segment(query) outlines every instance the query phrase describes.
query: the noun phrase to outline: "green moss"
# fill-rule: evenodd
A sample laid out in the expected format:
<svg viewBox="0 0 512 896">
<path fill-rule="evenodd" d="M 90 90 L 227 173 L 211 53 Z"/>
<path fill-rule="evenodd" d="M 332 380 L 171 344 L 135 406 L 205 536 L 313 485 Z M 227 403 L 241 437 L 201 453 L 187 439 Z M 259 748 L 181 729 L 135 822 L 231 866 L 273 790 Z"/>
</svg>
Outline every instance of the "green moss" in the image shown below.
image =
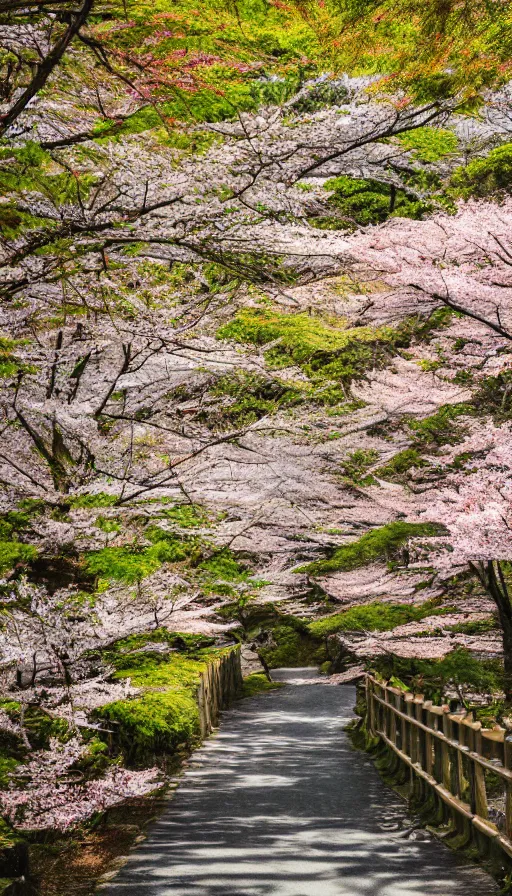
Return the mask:
<svg viewBox="0 0 512 896">
<path fill-rule="evenodd" d="M 283 612 L 273 603 L 260 603 L 256 601 L 235 601 L 224 609 L 226 618 L 237 620 L 244 629 L 244 640 L 257 642 L 259 652 L 271 668 L 319 665 L 328 659 L 324 643 L 309 632 L 307 624 L 300 618 Z"/>
<path fill-rule="evenodd" d="M 88 494 L 72 495 L 67 498 L 67 503 L 73 508 L 96 508 L 107 507 L 115 505 L 117 501 L 117 496 L 101 492 Z"/>
<path fill-rule="evenodd" d="M 282 682 L 269 681 L 265 674 L 261 673 L 253 673 L 244 678 L 241 696 L 244 698 L 254 696 L 259 693 L 268 691 L 278 689 L 284 686 Z"/>
<path fill-rule="evenodd" d="M 31 528 L 34 517 L 39 515 L 43 512 L 45 507 L 44 502 L 35 500 L 35 501 L 26 500 L 19 503 L 17 510 L 8 511 L 0 516 L 0 539 L 4 541 L 17 540 L 19 536 L 26 534 Z"/>
<path fill-rule="evenodd" d="M 163 509 L 158 512 L 158 516 L 166 519 L 182 528 L 195 528 L 203 526 L 208 523 L 208 515 L 199 505 L 191 503 L 190 504 L 180 503 Z"/>
<path fill-rule="evenodd" d="M 446 611 L 439 608 L 433 608 L 431 604 L 425 604 L 421 606 L 415 606 L 408 604 L 395 604 L 376 602 L 361 606 L 353 607 L 343 612 L 321 619 L 309 624 L 309 631 L 317 637 L 325 637 L 341 631 L 389 631 L 400 625 L 421 620 L 428 616 L 441 614 Z"/>
<path fill-rule="evenodd" d="M 435 162 L 443 158 L 456 152 L 458 148 L 458 139 L 456 135 L 453 131 L 445 129 L 426 126 L 418 128 L 401 135 L 397 138 L 403 147 L 411 151 L 414 157 L 424 162 Z"/>
<path fill-rule="evenodd" d="M 145 530 L 146 537 L 154 543 L 149 547 L 141 547 L 137 545 L 126 547 L 106 547 L 98 551 L 91 552 L 84 557 L 84 565 L 87 573 L 98 577 L 98 587 L 102 588 L 111 581 L 120 581 L 130 585 L 141 581 L 154 572 L 164 563 L 172 563 L 184 561 L 190 557 L 194 548 L 195 542 L 183 540 L 153 524 Z"/>
<path fill-rule="evenodd" d="M 197 651 L 214 645 L 214 638 L 203 635 L 198 635 L 186 633 L 177 633 L 164 628 L 161 628 L 144 633 L 131 635 L 124 639 L 117 641 L 114 646 L 104 654 L 108 661 L 121 670 L 132 660 L 128 660 L 126 655 L 135 651 L 139 651 L 145 647 L 151 652 L 151 644 L 167 644 L 170 649 L 185 649 L 193 654 Z"/>
<path fill-rule="evenodd" d="M 180 746 L 192 747 L 198 740 L 200 733 L 199 713 L 195 698 L 189 694 L 174 690 L 166 693 L 146 693 L 143 698 L 138 699 L 117 701 L 102 707 L 101 718 L 117 723 L 116 741 L 128 763 L 133 764 L 143 763 L 153 754 L 172 754 Z"/>
<path fill-rule="evenodd" d="M 379 457 L 378 451 L 371 449 L 357 449 L 347 455 L 343 462 L 341 470 L 344 476 L 352 482 L 356 484 L 360 484 L 368 480 L 366 474 L 369 468 L 375 464 Z"/>
<path fill-rule="evenodd" d="M 20 842 L 21 838 L 20 834 L 12 829 L 8 823 L 2 818 L 0 818 L 0 850 L 10 847 Z"/>
<path fill-rule="evenodd" d="M 0 541 L 0 575 L 4 575 L 18 565 L 25 566 L 36 559 L 38 555 L 36 547 L 16 541 Z"/>
<path fill-rule="evenodd" d="M 375 477 L 391 481 L 401 481 L 412 468 L 420 468 L 426 466 L 426 462 L 421 456 L 417 450 L 413 448 L 409 448 L 396 454 L 393 458 L 384 465 L 375 471 Z"/>
<path fill-rule="evenodd" d="M 304 398 L 305 390 L 288 384 L 278 379 L 245 372 L 241 370 L 219 378 L 211 390 L 213 396 L 221 398 L 227 397 L 232 400 L 227 405 L 219 402 L 214 409 L 209 408 L 198 415 L 198 419 L 216 428 L 240 428 L 251 424 L 283 407 L 291 407 L 300 403 Z"/>
<path fill-rule="evenodd" d="M 124 547 L 107 547 L 99 551 L 93 552 L 86 556 L 85 563 L 86 572 L 99 577 L 99 587 L 111 581 L 121 581 L 127 584 L 133 584 L 140 581 L 157 570 L 162 565 L 158 553 L 150 549 L 140 549 Z"/>
<path fill-rule="evenodd" d="M 222 548 L 206 559 L 199 563 L 197 568 L 200 575 L 201 586 L 205 594 L 215 594 L 235 597 L 238 593 L 237 586 L 247 586 L 254 589 L 262 587 L 266 581 L 252 578 L 251 571 L 240 563 L 228 548 Z"/>
<path fill-rule="evenodd" d="M 473 402 L 476 408 L 477 412 L 485 414 L 492 414 L 493 418 L 499 423 L 507 421 L 512 419 L 512 371 L 506 369 L 495 376 L 487 376 L 480 381 L 477 389 L 473 396 Z"/>
<path fill-rule="evenodd" d="M 356 541 L 338 548 L 330 559 L 319 560 L 297 569 L 296 572 L 305 572 L 311 575 L 321 575 L 331 572 L 352 570 L 380 560 L 388 560 L 394 559 L 410 538 L 434 536 L 439 533 L 439 527 L 429 524 L 410 523 L 397 521 L 375 529 L 363 535 Z"/>
<path fill-rule="evenodd" d="M 434 414 L 421 420 L 410 421 L 409 425 L 414 434 L 414 440 L 417 446 L 422 448 L 429 447 L 437 447 L 448 444 L 453 445 L 462 440 L 465 433 L 465 428 L 455 423 L 458 418 L 471 412 L 471 407 L 463 403 L 450 405 L 444 405 Z"/>
<path fill-rule="evenodd" d="M 485 158 L 472 161 L 467 165 L 456 170 L 450 179 L 450 188 L 454 195 L 467 200 L 472 197 L 483 198 L 494 195 L 506 194 L 512 192 L 512 143 L 508 143 L 491 151 Z"/>
<path fill-rule="evenodd" d="M 4 755 L 0 751 L 0 790 L 9 787 L 10 775 L 16 768 L 19 763 L 19 759 Z M 0 849 L 1 847 L 1 834 L 0 836 Z"/>
<path fill-rule="evenodd" d="M 388 328 L 374 329 L 370 327 L 344 328 L 339 322 L 335 325 L 304 313 L 285 314 L 266 308 L 246 308 L 239 311 L 233 320 L 218 330 L 217 338 L 229 338 L 239 342 L 263 346 L 278 342 L 264 354 L 267 362 L 275 368 L 298 365 L 316 382 L 328 380 L 348 382 L 354 377 L 360 375 L 378 360 L 379 349 L 392 341 L 394 333 Z"/>
<path fill-rule="evenodd" d="M 108 534 L 120 532 L 122 529 L 122 523 L 121 519 L 117 518 L 106 517 L 102 515 L 99 515 L 94 524 L 104 532 Z"/>
<path fill-rule="evenodd" d="M 24 724 L 30 743 L 34 749 L 46 749 L 49 745 L 50 738 L 55 737 L 64 741 L 69 737 L 70 731 L 68 723 L 63 719 L 54 718 L 36 706 L 27 706 L 24 718 Z M 21 716 L 21 704 L 16 701 L 8 700 L 1 700 L 0 705 L 13 721 L 19 723 Z M 23 755 L 22 745 L 15 738 L 4 750 L 3 758 L 20 761 Z"/>
<path fill-rule="evenodd" d="M 104 719 L 118 723 L 115 736 L 116 742 L 129 763 L 140 764 L 156 754 L 172 754 L 179 747 L 190 747 L 198 741 L 200 735 L 199 712 L 196 697 L 196 693 L 201 674 L 207 669 L 209 656 L 218 655 L 218 651 L 197 653 L 195 658 L 179 653 L 164 655 L 148 652 L 125 654 L 118 651 L 115 656 L 116 678 L 130 678 L 133 685 L 144 690 L 143 696 L 132 699 L 116 701 L 98 710 L 97 715 Z"/>
<path fill-rule="evenodd" d="M 498 628 L 496 620 L 489 618 L 490 619 L 479 620 L 471 622 L 461 623 L 457 625 L 447 626 L 447 630 L 456 633 L 471 635 L 478 635 L 487 633 Z"/>
<path fill-rule="evenodd" d="M 17 353 L 17 349 L 24 343 L 19 340 L 13 340 L 0 335 L 0 379 L 12 379 L 22 372 L 32 369 L 20 359 Z M 0 205 L 0 225 L 2 225 L 2 214 L 5 218 L 5 208 Z M 8 235 L 4 233 L 4 239 Z"/>
</svg>

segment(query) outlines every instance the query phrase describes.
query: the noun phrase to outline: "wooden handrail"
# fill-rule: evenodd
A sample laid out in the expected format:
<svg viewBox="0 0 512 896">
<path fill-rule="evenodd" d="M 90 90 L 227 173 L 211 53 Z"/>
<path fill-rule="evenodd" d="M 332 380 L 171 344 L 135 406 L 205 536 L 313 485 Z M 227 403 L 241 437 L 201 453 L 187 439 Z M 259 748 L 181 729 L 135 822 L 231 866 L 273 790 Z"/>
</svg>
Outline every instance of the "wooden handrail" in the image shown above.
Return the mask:
<svg viewBox="0 0 512 896">
<path fill-rule="evenodd" d="M 445 804 L 465 818 L 470 819 L 475 828 L 498 840 L 505 852 L 512 857 L 512 736 L 508 736 L 506 730 L 498 726 L 486 730 L 465 711 L 452 713 L 447 705 L 437 706 L 420 696 L 386 684 L 367 673 L 365 680 L 367 703 L 367 725 L 370 735 L 378 737 L 417 775 L 433 787 Z M 502 781 L 504 792 L 504 835 L 489 820 L 489 808 L 485 772 L 494 774 Z"/>
</svg>

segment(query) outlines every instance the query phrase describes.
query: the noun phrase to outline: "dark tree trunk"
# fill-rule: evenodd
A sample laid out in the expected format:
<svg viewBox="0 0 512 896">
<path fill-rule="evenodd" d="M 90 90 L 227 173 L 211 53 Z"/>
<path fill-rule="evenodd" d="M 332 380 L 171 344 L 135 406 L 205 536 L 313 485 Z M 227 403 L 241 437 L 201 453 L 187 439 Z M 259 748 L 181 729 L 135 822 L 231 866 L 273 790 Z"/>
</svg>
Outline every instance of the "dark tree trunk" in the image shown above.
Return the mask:
<svg viewBox="0 0 512 896">
<path fill-rule="evenodd" d="M 502 633 L 502 639 L 504 663 L 504 686 L 505 698 L 507 702 L 512 702 L 512 608 L 510 596 L 501 561 L 494 561 L 490 561 L 474 563 L 470 565 L 483 586 L 494 602 L 497 608 L 499 621 Z"/>
</svg>

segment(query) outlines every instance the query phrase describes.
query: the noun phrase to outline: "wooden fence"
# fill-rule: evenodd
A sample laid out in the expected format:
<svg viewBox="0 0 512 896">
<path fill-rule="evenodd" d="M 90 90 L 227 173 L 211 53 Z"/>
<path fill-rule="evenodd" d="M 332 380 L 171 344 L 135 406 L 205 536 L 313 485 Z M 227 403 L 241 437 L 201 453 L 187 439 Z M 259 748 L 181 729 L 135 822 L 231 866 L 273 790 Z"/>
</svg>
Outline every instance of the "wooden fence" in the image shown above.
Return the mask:
<svg viewBox="0 0 512 896">
<path fill-rule="evenodd" d="M 208 736 L 218 723 L 221 710 L 228 707 L 240 693 L 243 683 L 241 664 L 240 647 L 237 646 L 229 650 L 224 651 L 221 655 L 210 659 L 207 669 L 201 674 L 197 695 L 202 739 Z"/>
<path fill-rule="evenodd" d="M 409 769 L 411 775 L 427 783 L 459 821 L 488 838 L 505 853 L 508 861 L 512 858 L 512 739 L 502 727 L 486 729 L 466 711 L 452 713 L 447 705 L 437 706 L 420 695 L 403 691 L 378 681 L 368 674 L 365 678 L 367 731 L 370 736 L 380 739 Z"/>
</svg>

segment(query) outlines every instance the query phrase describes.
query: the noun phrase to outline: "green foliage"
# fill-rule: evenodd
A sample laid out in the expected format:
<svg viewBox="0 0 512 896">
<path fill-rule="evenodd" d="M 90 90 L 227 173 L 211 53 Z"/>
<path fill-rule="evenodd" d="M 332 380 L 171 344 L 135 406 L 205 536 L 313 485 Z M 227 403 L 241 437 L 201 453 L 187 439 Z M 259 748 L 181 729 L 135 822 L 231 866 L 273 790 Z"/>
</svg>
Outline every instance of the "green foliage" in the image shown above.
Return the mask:
<svg viewBox="0 0 512 896">
<path fill-rule="evenodd" d="M 341 467 L 341 471 L 345 477 L 356 484 L 360 484 L 366 482 L 368 478 L 366 474 L 369 468 L 375 464 L 379 457 L 378 451 L 371 449 L 357 449 L 346 456 Z"/>
<path fill-rule="evenodd" d="M 344 175 L 327 181 L 324 188 L 333 192 L 328 201 L 328 205 L 335 209 L 338 217 L 330 220 L 329 229 L 353 230 L 358 226 L 382 223 L 390 217 L 405 217 L 417 219 L 432 209 L 432 204 L 414 199 L 403 190 L 372 179 L 358 179 Z M 317 223 L 322 227 L 322 218 Z M 310 222 L 315 224 L 315 218 Z"/>
<path fill-rule="evenodd" d="M 432 127 L 420 127 L 399 136 L 398 139 L 404 148 L 412 152 L 412 155 L 423 162 L 432 163 L 456 152 L 458 148 L 458 139 L 456 135 L 453 131 L 445 129 Z"/>
<path fill-rule="evenodd" d="M 299 366 L 315 381 L 331 379 L 348 383 L 353 377 L 362 375 L 367 368 L 375 363 L 379 356 L 379 350 L 393 339 L 393 332 L 387 328 L 374 329 L 370 327 L 345 328 L 337 321 L 335 325 L 304 313 L 286 314 L 266 308 L 246 308 L 239 311 L 234 319 L 218 330 L 217 337 L 233 339 L 238 342 L 265 346 L 272 342 L 278 343 L 265 353 L 266 360 L 273 367 Z"/>
<path fill-rule="evenodd" d="M 213 410 L 210 408 L 197 416 L 209 425 L 218 428 L 243 428 L 274 412 L 280 407 L 291 407 L 301 402 L 305 391 L 275 379 L 239 370 L 229 375 L 222 376 L 218 379 L 211 391 L 213 396 L 222 398 L 226 396 L 232 400 L 228 405 L 221 403 Z"/>
<path fill-rule="evenodd" d="M 448 444 L 453 445 L 462 440 L 466 429 L 461 425 L 456 423 L 457 418 L 468 414 L 471 409 L 467 404 L 460 403 L 451 405 L 444 405 L 434 414 L 421 420 L 413 420 L 409 422 L 410 429 L 413 431 L 415 444 L 419 447 L 426 448 L 438 447 Z"/>
<path fill-rule="evenodd" d="M 265 674 L 261 673 L 252 673 L 244 678 L 242 692 L 241 696 L 245 698 L 254 696 L 262 692 L 278 689 L 285 685 L 281 682 L 269 681 Z"/>
<path fill-rule="evenodd" d="M 0 183 L 0 194 L 5 195 L 20 192 L 36 192 L 44 194 L 57 206 L 78 202 L 86 199 L 95 183 L 95 178 L 89 174 L 80 174 L 69 171 L 63 167 L 59 173 L 55 173 L 55 169 L 58 165 L 49 152 L 45 151 L 39 144 L 29 141 L 19 148 L 0 144 Z M 13 220 L 14 235 L 26 221 L 22 216 L 18 226 Z M 32 222 L 37 223 L 38 218 L 34 218 Z"/>
<path fill-rule="evenodd" d="M 107 507 L 115 505 L 117 500 L 117 496 L 101 492 L 86 494 L 72 495 L 66 500 L 72 508 L 82 509 Z"/>
<path fill-rule="evenodd" d="M 485 158 L 473 160 L 466 166 L 462 166 L 455 171 L 450 180 L 450 189 L 454 196 L 462 198 L 466 200 L 473 197 L 480 198 L 503 195 L 512 192 L 512 143 L 508 143 L 491 151 Z"/>
<path fill-rule="evenodd" d="M 425 466 L 426 462 L 415 448 L 409 448 L 398 453 L 389 461 L 384 465 L 375 471 L 375 477 L 391 481 L 402 481 L 408 472 L 413 468 L 419 468 Z"/>
<path fill-rule="evenodd" d="M 35 546 L 15 541 L 0 541 L 0 575 L 4 575 L 18 565 L 25 566 L 37 558 L 38 551 Z"/>
<path fill-rule="evenodd" d="M 425 695 L 425 699 L 430 699 L 438 705 L 445 700 L 447 690 L 456 688 L 463 697 L 467 693 L 490 694 L 503 688 L 503 670 L 499 661 L 491 660 L 480 660 L 465 648 L 458 648 L 440 660 L 430 660 L 408 659 L 391 655 L 383 655 L 372 659 L 372 667 L 388 681 L 393 675 L 404 681 L 414 690 Z"/>
<path fill-rule="evenodd" d="M 332 615 L 309 624 L 309 631 L 317 637 L 325 637 L 341 631 L 389 631 L 400 625 L 421 620 L 428 616 L 441 614 L 445 611 L 439 608 L 433 608 L 431 604 L 425 604 L 418 606 L 407 604 L 396 604 L 376 602 L 365 605 L 353 607 L 341 613 Z"/>
<path fill-rule="evenodd" d="M 158 100 L 157 113 L 153 104 L 139 111 L 126 122 L 121 132 L 134 132 L 163 126 L 172 137 L 176 122 L 218 121 L 233 117 L 237 110 L 254 111 L 260 104 L 281 103 L 297 88 L 306 57 L 315 44 L 311 31 L 290 6 L 287 13 L 266 3 L 243 0 L 234 7 L 205 0 L 195 4 L 189 0 L 178 0 L 172 7 L 172 31 L 168 30 L 169 7 L 164 3 L 152 4 L 132 1 L 123 9 L 120 4 L 114 14 L 128 25 L 122 29 L 98 19 L 97 34 L 109 49 L 128 56 L 143 68 L 150 44 L 153 61 L 150 84 L 153 103 Z"/>
<path fill-rule="evenodd" d="M 439 528 L 431 524 L 409 523 L 401 521 L 396 521 L 375 529 L 365 534 L 354 542 L 339 547 L 330 559 L 316 561 L 294 570 L 298 572 L 305 572 L 311 575 L 321 575 L 331 572 L 352 570 L 380 560 L 389 560 L 395 559 L 410 538 L 427 537 L 439 534 Z"/>
<path fill-rule="evenodd" d="M 479 381 L 478 387 L 473 396 L 473 400 L 478 412 L 485 414 L 491 414 L 498 424 L 512 419 L 512 371 L 508 370 L 504 370 L 495 376 L 488 376 Z"/>
</svg>

